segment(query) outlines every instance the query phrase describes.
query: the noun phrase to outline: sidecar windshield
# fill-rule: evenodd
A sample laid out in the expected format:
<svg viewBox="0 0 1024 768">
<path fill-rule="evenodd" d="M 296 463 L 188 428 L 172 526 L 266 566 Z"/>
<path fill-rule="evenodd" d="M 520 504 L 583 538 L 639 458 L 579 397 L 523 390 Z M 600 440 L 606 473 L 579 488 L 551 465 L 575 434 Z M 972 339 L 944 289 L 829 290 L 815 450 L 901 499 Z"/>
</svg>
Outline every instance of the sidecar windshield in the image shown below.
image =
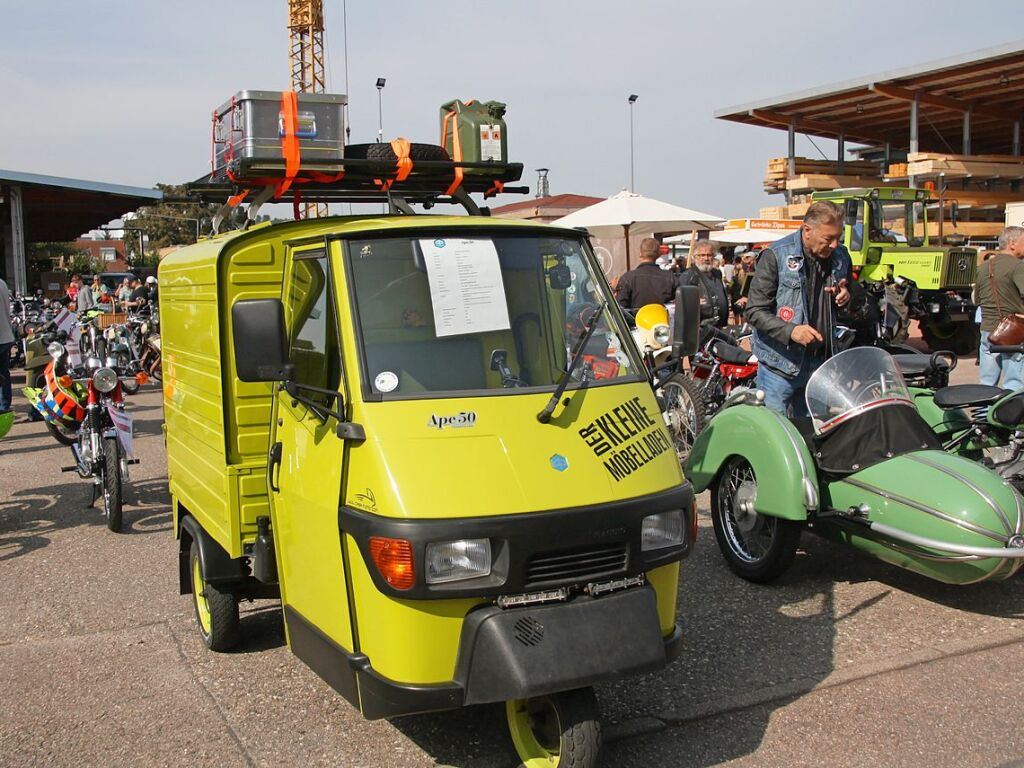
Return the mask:
<svg viewBox="0 0 1024 768">
<path fill-rule="evenodd" d="M 812 418 L 816 436 L 821 436 L 857 415 L 876 408 L 892 405 L 914 406 L 903 377 L 890 354 L 878 348 L 870 347 L 859 347 L 846 350 L 827 360 L 809 379 L 805 392 L 807 407 Z"/>
</svg>

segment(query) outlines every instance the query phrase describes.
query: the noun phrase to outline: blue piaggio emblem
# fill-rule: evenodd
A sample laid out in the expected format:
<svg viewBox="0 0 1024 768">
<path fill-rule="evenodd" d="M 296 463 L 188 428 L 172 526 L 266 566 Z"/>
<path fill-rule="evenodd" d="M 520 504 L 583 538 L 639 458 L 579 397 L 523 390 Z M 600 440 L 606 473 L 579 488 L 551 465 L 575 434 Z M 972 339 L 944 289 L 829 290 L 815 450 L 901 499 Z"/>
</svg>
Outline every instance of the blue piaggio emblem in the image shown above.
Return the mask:
<svg viewBox="0 0 1024 768">
<path fill-rule="evenodd" d="M 443 239 L 434 239 L 434 246 L 438 248 L 442 248 L 446 246 L 446 241 Z"/>
<path fill-rule="evenodd" d="M 550 463 L 553 468 L 559 472 L 563 472 L 568 469 L 569 465 L 567 458 L 559 454 L 555 454 L 550 459 Z"/>
</svg>

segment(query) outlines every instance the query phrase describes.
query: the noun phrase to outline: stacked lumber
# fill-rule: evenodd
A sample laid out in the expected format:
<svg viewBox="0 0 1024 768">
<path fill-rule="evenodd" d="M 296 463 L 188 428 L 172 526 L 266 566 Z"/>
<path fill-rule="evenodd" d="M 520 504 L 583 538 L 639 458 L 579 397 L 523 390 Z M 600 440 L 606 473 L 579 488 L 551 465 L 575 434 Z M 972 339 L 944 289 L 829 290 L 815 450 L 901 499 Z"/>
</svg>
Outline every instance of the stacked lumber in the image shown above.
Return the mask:
<svg viewBox="0 0 1024 768">
<path fill-rule="evenodd" d="M 805 174 L 788 178 L 785 183 L 785 189 L 798 192 L 829 190 L 851 187 L 867 187 L 878 186 L 880 180 L 878 176 L 827 175 L 823 174 Z"/>
<path fill-rule="evenodd" d="M 927 177 L 935 177 L 942 174 L 948 177 L 979 177 L 1013 179 L 1024 179 L 1024 157 L 1009 155 L 957 155 L 919 152 L 908 154 L 907 175 Z"/>
<path fill-rule="evenodd" d="M 785 191 L 787 187 L 786 183 L 789 178 L 789 162 L 787 157 L 769 159 L 763 186 L 766 192 L 773 193 Z M 836 175 L 838 171 L 838 164 L 834 161 L 796 157 L 795 162 L 795 176 L 812 175 L 818 175 L 829 176 Z M 844 163 L 844 174 L 878 178 L 879 173 L 879 165 L 872 161 L 860 161 L 849 160 Z"/>
<path fill-rule="evenodd" d="M 759 209 L 759 214 L 758 218 L 776 220 L 787 218 L 787 210 L 788 206 L 780 206 L 764 207 Z"/>
<path fill-rule="evenodd" d="M 907 171 L 908 167 L 908 163 L 891 163 L 888 172 L 886 175 L 887 178 L 906 178 L 908 175 Z"/>
</svg>

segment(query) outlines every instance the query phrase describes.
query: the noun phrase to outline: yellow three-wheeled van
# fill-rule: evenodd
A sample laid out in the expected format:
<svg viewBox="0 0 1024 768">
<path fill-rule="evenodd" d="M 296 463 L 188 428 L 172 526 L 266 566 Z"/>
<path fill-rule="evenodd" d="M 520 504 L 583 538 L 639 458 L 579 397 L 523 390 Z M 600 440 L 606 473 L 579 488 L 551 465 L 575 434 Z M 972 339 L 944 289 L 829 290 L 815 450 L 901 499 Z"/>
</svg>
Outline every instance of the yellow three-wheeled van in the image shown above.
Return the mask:
<svg viewBox="0 0 1024 768">
<path fill-rule="evenodd" d="M 484 218 L 410 215 L 317 219 L 256 227 L 206 240 L 168 255 L 159 267 L 167 449 L 182 593 L 192 593 L 202 639 L 214 650 L 227 650 L 239 640 L 239 599 L 280 596 L 290 649 L 369 719 L 505 701 L 514 744 L 525 765 L 587 765 L 599 739 L 592 683 L 660 668 L 678 653 L 682 636 L 674 618 L 679 566 L 695 534 L 694 495 L 683 477 L 642 361 L 584 234 L 570 230 Z"/>
</svg>

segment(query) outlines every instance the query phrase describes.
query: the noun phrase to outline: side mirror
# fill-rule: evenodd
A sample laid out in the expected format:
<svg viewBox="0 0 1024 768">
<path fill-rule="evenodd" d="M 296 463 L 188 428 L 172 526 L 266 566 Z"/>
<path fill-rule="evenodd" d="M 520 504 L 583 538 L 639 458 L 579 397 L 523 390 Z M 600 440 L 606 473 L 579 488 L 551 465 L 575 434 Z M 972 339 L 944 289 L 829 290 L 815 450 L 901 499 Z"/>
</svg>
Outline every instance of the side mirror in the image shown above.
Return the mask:
<svg viewBox="0 0 1024 768">
<path fill-rule="evenodd" d="M 254 299 L 238 301 L 232 307 L 232 337 L 237 375 L 240 380 L 248 382 L 288 381 L 292 376 L 294 368 L 288 360 L 288 347 L 282 302 L 277 299 Z"/>
<path fill-rule="evenodd" d="M 856 223 L 859 210 L 860 201 L 855 199 L 847 199 L 844 204 L 845 218 L 845 223 L 850 226 L 856 225 Z"/>
<path fill-rule="evenodd" d="M 695 354 L 699 346 L 700 320 L 700 296 L 699 289 L 695 286 L 684 285 L 677 288 L 675 300 L 675 306 L 672 352 L 673 358 L 678 359 Z"/>
<path fill-rule="evenodd" d="M 548 278 L 551 289 L 556 290 L 566 290 L 572 283 L 572 273 L 570 268 L 563 263 L 551 267 L 548 271 Z"/>
</svg>

